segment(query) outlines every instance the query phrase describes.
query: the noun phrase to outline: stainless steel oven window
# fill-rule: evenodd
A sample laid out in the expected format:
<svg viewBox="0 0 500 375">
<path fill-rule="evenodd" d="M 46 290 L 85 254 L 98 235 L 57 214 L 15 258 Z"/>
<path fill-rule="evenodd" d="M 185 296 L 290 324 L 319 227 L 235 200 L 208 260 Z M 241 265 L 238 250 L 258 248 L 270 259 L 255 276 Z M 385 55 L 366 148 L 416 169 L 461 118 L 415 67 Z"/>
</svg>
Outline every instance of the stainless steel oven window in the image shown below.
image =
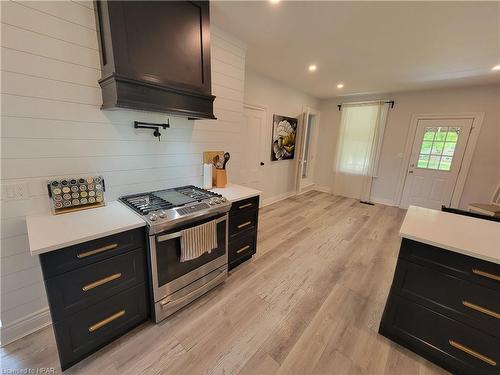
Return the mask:
<svg viewBox="0 0 500 375">
<path fill-rule="evenodd" d="M 228 216 L 226 213 L 225 215 L 216 219 L 217 223 L 225 222 L 224 245 L 224 251 L 223 255 L 218 257 L 179 277 L 163 285 L 159 285 L 158 278 L 157 242 L 172 239 L 179 237 L 180 233 L 179 232 L 171 233 L 165 235 L 153 236 L 149 236 L 150 246 L 150 253 L 154 301 L 156 302 L 179 290 L 220 267 L 227 264 L 228 254 Z"/>
</svg>

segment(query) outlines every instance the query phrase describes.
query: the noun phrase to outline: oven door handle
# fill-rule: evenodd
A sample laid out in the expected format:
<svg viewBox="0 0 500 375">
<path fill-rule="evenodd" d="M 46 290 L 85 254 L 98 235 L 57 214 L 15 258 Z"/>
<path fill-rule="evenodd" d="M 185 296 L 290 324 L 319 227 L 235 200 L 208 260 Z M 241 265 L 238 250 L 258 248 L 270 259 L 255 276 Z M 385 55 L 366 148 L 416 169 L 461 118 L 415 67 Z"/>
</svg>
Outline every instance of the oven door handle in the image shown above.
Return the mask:
<svg viewBox="0 0 500 375">
<path fill-rule="evenodd" d="M 202 294 L 211 289 L 215 285 L 219 283 L 222 278 L 223 280 L 226 276 L 227 270 L 226 268 L 217 271 L 220 272 L 206 283 L 196 289 L 177 299 L 171 299 L 171 296 L 168 297 L 160 301 L 160 305 L 162 309 L 163 309 L 172 305 L 177 305 L 182 303 L 192 298 L 197 295 Z"/>
<path fill-rule="evenodd" d="M 161 242 L 169 240 L 183 236 L 182 235 L 182 231 L 178 231 L 180 232 L 176 232 L 160 236 L 157 237 L 157 242 Z M 227 215 L 214 220 L 217 225 L 219 223 L 227 220 Z"/>
</svg>

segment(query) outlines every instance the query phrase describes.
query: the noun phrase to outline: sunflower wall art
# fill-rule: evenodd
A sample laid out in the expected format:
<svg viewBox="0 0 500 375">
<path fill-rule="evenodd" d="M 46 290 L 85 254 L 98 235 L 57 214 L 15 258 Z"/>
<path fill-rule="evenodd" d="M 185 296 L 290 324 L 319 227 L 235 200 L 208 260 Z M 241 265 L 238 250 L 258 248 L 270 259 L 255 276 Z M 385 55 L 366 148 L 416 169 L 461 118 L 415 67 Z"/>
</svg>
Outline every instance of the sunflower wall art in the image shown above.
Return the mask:
<svg viewBox="0 0 500 375">
<path fill-rule="evenodd" d="M 273 131 L 272 138 L 271 161 L 285 160 L 294 158 L 296 135 L 298 122 L 297 118 L 292 118 L 274 114 L 273 117 Z"/>
</svg>

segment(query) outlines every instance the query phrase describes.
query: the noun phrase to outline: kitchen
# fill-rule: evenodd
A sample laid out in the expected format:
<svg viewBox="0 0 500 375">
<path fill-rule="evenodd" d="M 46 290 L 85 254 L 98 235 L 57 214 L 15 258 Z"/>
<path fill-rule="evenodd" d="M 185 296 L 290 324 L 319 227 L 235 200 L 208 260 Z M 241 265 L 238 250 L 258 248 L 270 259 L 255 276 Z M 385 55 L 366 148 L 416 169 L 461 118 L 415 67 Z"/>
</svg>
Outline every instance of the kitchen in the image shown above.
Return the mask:
<svg viewBox="0 0 500 375">
<path fill-rule="evenodd" d="M 367 206 L 354 199 L 330 194 L 326 162 L 330 159 L 327 138 L 316 134 L 311 157 L 316 185 L 296 196 L 296 157 L 290 160 L 270 161 L 272 114 L 298 118 L 305 112 L 318 113 L 319 126 L 341 112 L 331 112 L 315 97 L 246 69 L 247 46 L 220 18 L 238 4 L 196 4 L 201 11 L 193 17 L 191 2 L 167 6 L 159 1 L 152 10 L 144 6 L 103 3 L 96 17 L 94 2 L 2 2 L 2 336 L 2 368 L 53 368 L 69 372 L 192 373 L 212 372 L 269 373 L 325 373 L 337 367 L 347 372 L 391 373 L 406 366 L 412 370 L 439 373 L 444 370 L 377 334 L 393 278 L 401 240 L 398 234 L 407 211 L 381 201 Z M 183 269 L 179 237 L 187 222 L 216 227 L 216 245 L 209 246 L 193 268 Z M 82 192 L 103 191 L 105 206 L 56 215 L 54 197 L 64 181 Z M 203 153 L 214 150 L 231 155 L 224 170 L 228 181 L 224 188 L 207 189 Z M 494 223 L 480 235 L 487 238 L 479 251 L 489 274 L 498 274 Z M 262 113 L 261 143 L 249 145 L 243 111 L 250 104 Z M 167 34 L 179 39 L 166 47 L 156 33 L 163 11 L 170 15 Z M 491 106 L 475 103 L 474 111 L 486 111 L 480 144 L 492 134 Z M 181 33 L 183 21 L 198 30 L 194 50 L 183 50 L 186 34 Z M 489 186 L 475 196 L 468 179 L 462 196 L 484 202 L 491 196 Z M 251 177 L 246 162 L 254 149 L 261 170 Z M 276 13 L 290 4 L 259 4 L 260 10 Z M 408 94 L 398 94 L 390 116 L 396 117 Z M 434 239 L 434 244 L 460 252 L 460 246 L 446 244 L 447 239 Z M 477 88 L 494 101 L 498 87 Z M 497 352 L 480 349 L 483 356 L 494 360 Z M 473 103 L 472 95 L 453 94 Z M 452 371 L 455 364 L 437 364 Z M 498 308 L 486 299 L 491 312 Z M 220 168 L 208 168 L 215 176 Z M 47 182 L 61 184 L 48 189 Z M 97 191 L 98 178 L 105 179 Z M 491 146 L 478 149 L 491 153 Z"/>
</svg>

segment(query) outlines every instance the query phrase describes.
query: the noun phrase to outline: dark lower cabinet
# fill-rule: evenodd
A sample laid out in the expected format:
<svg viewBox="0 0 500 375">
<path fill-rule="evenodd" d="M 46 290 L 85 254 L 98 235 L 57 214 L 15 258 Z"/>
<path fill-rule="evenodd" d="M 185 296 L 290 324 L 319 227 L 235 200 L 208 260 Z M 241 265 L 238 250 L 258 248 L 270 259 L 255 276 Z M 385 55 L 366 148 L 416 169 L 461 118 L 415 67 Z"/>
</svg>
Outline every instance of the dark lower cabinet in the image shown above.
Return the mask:
<svg viewBox="0 0 500 375">
<path fill-rule="evenodd" d="M 231 209 L 229 213 L 229 238 L 228 269 L 230 270 L 245 261 L 251 258 L 256 251 L 259 207 L 259 196 L 237 201 L 232 203 Z"/>
<path fill-rule="evenodd" d="M 146 270 L 146 249 L 144 228 L 140 228 L 87 242 L 44 254 L 40 257 L 62 371 L 68 368 L 149 318 L 149 303 Z"/>
<path fill-rule="evenodd" d="M 393 282 L 380 325 L 379 333 L 455 374 L 500 374 L 500 265 L 484 261 L 407 239 L 403 239 Z"/>
</svg>

